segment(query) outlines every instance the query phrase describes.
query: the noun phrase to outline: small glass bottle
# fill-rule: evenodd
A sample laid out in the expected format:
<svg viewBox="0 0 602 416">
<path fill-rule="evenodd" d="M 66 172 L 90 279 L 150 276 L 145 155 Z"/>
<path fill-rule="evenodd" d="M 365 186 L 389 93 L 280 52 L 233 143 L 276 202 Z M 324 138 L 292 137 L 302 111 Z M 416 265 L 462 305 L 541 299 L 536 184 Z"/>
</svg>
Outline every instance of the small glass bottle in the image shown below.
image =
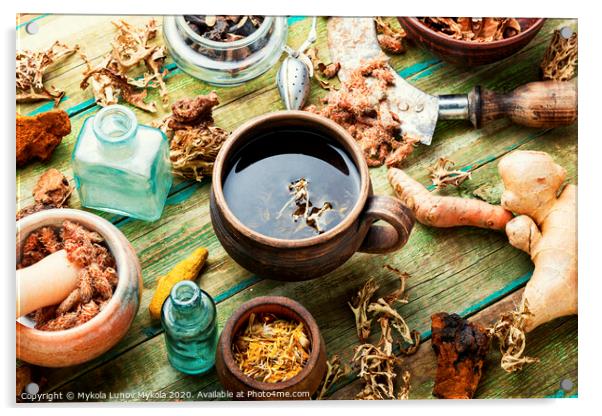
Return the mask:
<svg viewBox="0 0 602 416">
<path fill-rule="evenodd" d="M 87 118 L 80 131 L 72 156 L 72 165 L 77 189 L 83 206 L 154 222 L 160 217 L 172 182 L 171 165 L 169 159 L 169 146 L 167 138 L 160 130 L 147 126 L 139 125 L 133 112 L 127 107 L 120 105 L 113 105 L 102 108 L 95 116 Z"/>
<path fill-rule="evenodd" d="M 168 358 L 174 368 L 184 373 L 194 375 L 205 373 L 213 367 L 218 339 L 216 306 L 212 298 L 192 281 L 181 281 L 174 286 L 168 298 L 163 304 L 161 316 L 161 321 L 165 334 L 165 339 Z"/>
</svg>

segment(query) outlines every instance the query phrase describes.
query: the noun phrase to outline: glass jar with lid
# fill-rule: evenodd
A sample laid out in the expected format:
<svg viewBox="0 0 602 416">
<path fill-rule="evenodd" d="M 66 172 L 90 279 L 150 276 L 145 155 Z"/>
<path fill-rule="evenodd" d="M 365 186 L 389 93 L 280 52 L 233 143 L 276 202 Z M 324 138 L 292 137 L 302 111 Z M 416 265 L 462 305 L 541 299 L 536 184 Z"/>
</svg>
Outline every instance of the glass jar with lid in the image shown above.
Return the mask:
<svg viewBox="0 0 602 416">
<path fill-rule="evenodd" d="M 186 21 L 184 16 L 165 16 L 163 22 L 163 32 L 166 46 L 178 67 L 190 75 L 211 84 L 222 86 L 231 86 L 240 84 L 257 77 L 269 70 L 279 59 L 285 47 L 287 38 L 287 22 L 285 17 L 266 16 L 257 30 L 248 36 L 238 40 L 227 42 L 210 40 L 195 32 Z"/>
</svg>

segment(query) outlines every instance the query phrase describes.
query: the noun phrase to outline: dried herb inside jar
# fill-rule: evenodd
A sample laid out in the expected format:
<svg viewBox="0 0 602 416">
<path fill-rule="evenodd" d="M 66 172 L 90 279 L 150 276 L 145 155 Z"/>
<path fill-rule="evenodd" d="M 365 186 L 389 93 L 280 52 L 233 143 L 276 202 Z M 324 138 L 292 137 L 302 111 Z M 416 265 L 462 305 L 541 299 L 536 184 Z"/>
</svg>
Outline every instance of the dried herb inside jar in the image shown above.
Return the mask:
<svg viewBox="0 0 602 416">
<path fill-rule="evenodd" d="M 199 35 L 209 40 L 221 42 L 231 42 L 239 40 L 249 36 L 255 32 L 260 27 L 264 20 L 264 16 L 251 16 L 223 15 L 219 16 L 203 15 L 185 15 L 184 19 L 193 31 Z"/>
<path fill-rule="evenodd" d="M 311 345 L 305 325 L 301 322 L 280 318 L 275 315 L 267 314 L 251 314 L 247 325 L 236 337 L 232 346 L 232 350 L 235 361 L 244 374 L 258 381 L 272 383 L 282 382 L 290 379 L 299 373 L 307 364 L 311 350 Z"/>
</svg>

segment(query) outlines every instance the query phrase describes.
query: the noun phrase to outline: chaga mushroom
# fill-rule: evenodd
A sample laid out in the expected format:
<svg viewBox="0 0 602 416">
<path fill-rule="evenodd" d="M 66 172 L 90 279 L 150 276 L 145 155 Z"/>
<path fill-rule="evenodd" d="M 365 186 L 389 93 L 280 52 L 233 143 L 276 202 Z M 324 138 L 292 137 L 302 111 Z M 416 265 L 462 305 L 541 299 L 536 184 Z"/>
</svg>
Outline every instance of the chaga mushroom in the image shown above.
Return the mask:
<svg viewBox="0 0 602 416">
<path fill-rule="evenodd" d="M 467 321 L 456 314 L 438 313 L 431 317 L 432 321 L 432 346 L 437 358 L 437 368 L 433 395 L 439 398 L 452 399 L 469 399 L 473 397 L 479 383 L 485 358 L 490 346 L 490 338 L 485 329 L 479 325 Z"/>
<path fill-rule="evenodd" d="M 65 111 L 59 110 L 54 110 L 31 116 L 22 116 L 17 113 L 16 122 L 16 159 L 17 167 L 21 167 L 25 165 L 30 161 L 34 159 L 38 159 L 43 162 L 47 161 L 51 156 L 56 147 L 60 144 L 62 138 L 71 132 L 71 125 L 69 117 Z"/>
</svg>

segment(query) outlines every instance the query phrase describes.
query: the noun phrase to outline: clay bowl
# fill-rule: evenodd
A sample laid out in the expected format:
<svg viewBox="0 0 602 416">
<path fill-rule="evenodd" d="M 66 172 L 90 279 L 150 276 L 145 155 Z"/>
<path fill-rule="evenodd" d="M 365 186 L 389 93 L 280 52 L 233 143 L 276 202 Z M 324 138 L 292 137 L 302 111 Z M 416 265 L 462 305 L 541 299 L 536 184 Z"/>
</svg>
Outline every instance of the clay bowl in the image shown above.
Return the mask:
<svg viewBox="0 0 602 416">
<path fill-rule="evenodd" d="M 312 316 L 301 304 L 287 297 L 273 296 L 266 296 L 256 298 L 241 305 L 228 320 L 220 336 L 216 353 L 216 368 L 218 377 L 221 383 L 226 389 L 234 394 L 234 398 L 241 400 L 276 400 L 309 399 L 317 390 L 326 372 L 326 356 L 325 343 L 319 331 L 317 324 Z M 311 345 L 310 357 L 306 365 L 299 374 L 286 381 L 277 383 L 260 382 L 242 373 L 234 359 L 231 346 L 236 335 L 247 323 L 251 313 L 271 313 L 277 316 L 302 322 L 307 330 Z M 293 396 L 294 392 L 303 392 L 303 394 Z"/>
<path fill-rule="evenodd" d="M 210 215 L 215 234 L 227 253 L 240 265 L 259 276 L 283 281 L 298 281 L 316 278 L 326 274 L 340 266 L 357 251 L 378 254 L 396 251 L 406 244 L 414 224 L 414 214 L 397 199 L 389 196 L 375 196 L 373 192 L 368 168 L 362 151 L 348 132 L 332 120 L 304 111 L 281 111 L 267 114 L 248 121 L 233 132 L 223 145 L 214 164 L 210 204 Z M 338 142 L 347 153 L 360 174 L 360 191 L 357 201 L 346 217 L 336 226 L 322 234 L 303 239 L 291 240 L 269 237 L 255 231 L 241 222 L 229 208 L 222 188 L 231 159 L 238 149 L 264 132 L 296 127 L 319 132 Z M 384 225 L 373 224 L 380 219 Z"/>
<path fill-rule="evenodd" d="M 102 235 L 109 249 L 115 258 L 119 280 L 112 298 L 103 310 L 88 322 L 67 330 L 57 331 L 44 331 L 33 329 L 33 323 L 26 317 L 21 317 L 16 323 L 16 354 L 18 358 L 29 363 L 46 367 L 66 367 L 86 362 L 99 356 L 111 348 L 126 334 L 139 308 L 142 284 L 141 271 L 135 251 L 122 232 L 105 219 L 88 212 L 71 209 L 52 209 L 33 214 L 22 219 L 16 223 L 17 233 L 16 247 L 17 263 L 20 259 L 22 243 L 30 233 L 43 226 L 60 226 L 64 220 L 74 221 Z"/>
<path fill-rule="evenodd" d="M 415 17 L 398 17 L 400 24 L 406 31 L 409 38 L 449 63 L 464 67 L 470 67 L 488 64 L 507 58 L 527 45 L 535 36 L 543 26 L 545 19 L 539 18 L 517 18 L 522 29 L 521 33 L 509 38 L 491 42 L 474 42 L 458 40 L 429 28 Z"/>
</svg>

